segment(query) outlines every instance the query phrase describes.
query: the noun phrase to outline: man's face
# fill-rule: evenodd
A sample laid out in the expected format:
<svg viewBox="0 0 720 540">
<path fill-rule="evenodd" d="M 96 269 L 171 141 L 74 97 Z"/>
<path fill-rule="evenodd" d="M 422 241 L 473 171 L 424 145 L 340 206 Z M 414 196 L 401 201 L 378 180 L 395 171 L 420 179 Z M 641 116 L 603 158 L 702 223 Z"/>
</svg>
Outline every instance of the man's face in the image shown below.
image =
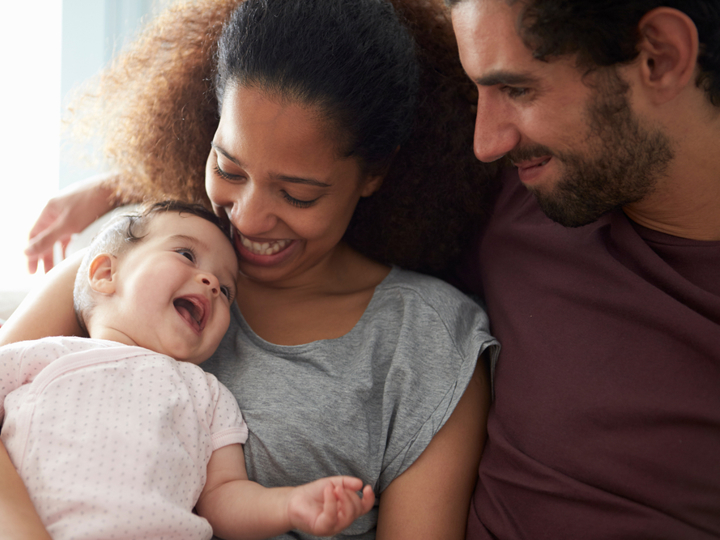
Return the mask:
<svg viewBox="0 0 720 540">
<path fill-rule="evenodd" d="M 479 95 L 474 144 L 474 151 L 479 160 L 488 162 L 505 157 L 517 168 L 521 181 L 535 194 L 542 209 L 550 218 L 566 226 L 580 226 L 593 222 L 606 212 L 641 199 L 651 192 L 672 158 L 669 140 L 660 130 L 650 129 L 633 112 L 627 98 L 628 87 L 611 67 L 587 74 L 576 66 L 574 59 L 565 57 L 543 62 L 534 58 L 517 33 L 516 28 L 521 2 L 510 6 L 503 0 L 466 0 L 453 8 L 452 18 L 463 66 L 478 88 Z"/>
</svg>

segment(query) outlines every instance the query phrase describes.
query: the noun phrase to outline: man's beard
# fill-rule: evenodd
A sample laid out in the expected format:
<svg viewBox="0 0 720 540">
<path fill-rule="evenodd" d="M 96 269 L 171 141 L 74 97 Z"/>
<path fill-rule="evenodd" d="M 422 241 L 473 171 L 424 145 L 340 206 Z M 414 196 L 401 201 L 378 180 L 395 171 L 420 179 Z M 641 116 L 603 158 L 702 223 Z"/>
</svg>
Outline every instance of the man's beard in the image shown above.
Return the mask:
<svg viewBox="0 0 720 540">
<path fill-rule="evenodd" d="M 627 99 L 628 86 L 619 77 L 613 68 L 608 68 L 608 72 L 595 74 L 600 79 L 589 102 L 587 110 L 588 123 L 587 150 L 583 153 L 569 153 L 555 152 L 542 145 L 514 149 L 506 155 L 511 161 L 518 162 L 548 155 L 564 164 L 564 173 L 554 188 L 550 192 L 530 187 L 544 213 L 551 219 L 567 227 L 579 227 L 593 222 L 608 212 L 640 200 L 652 192 L 673 158 L 670 140 L 662 131 L 647 129 L 633 113 Z"/>
</svg>

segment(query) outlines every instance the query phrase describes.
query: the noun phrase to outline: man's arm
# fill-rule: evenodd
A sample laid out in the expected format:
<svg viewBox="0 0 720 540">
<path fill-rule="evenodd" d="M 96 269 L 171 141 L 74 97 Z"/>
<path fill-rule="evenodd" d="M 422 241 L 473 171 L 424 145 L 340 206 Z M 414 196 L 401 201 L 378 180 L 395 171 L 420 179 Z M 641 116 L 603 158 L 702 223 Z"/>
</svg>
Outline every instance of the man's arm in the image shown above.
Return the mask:
<svg viewBox="0 0 720 540">
<path fill-rule="evenodd" d="M 213 451 L 208 467 L 206 484 L 196 506 L 197 512 L 208 520 L 217 536 L 227 539 L 260 539 L 275 536 L 293 529 L 299 529 L 317 536 L 332 536 L 346 528 L 358 517 L 371 509 L 375 499 L 370 485 L 364 488 L 361 479 L 343 476 L 324 478 L 298 487 L 266 488 L 247 479 L 242 445 L 234 444 Z M 361 489 L 363 493 L 362 500 L 357 493 Z"/>
</svg>

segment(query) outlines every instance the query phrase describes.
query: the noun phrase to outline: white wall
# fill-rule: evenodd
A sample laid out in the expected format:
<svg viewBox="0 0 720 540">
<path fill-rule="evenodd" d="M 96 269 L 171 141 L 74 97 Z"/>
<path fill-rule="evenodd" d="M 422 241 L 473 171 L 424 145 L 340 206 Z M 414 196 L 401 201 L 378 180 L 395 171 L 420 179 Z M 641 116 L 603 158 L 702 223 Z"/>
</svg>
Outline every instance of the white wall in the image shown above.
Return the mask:
<svg viewBox="0 0 720 540">
<path fill-rule="evenodd" d="M 84 79 L 91 76 L 108 62 L 125 41 L 133 36 L 143 18 L 158 11 L 171 0 L 1 0 L 0 5 L 0 165 L 0 299 L 0 320 L 7 313 L 6 305 L 17 297 L 15 291 L 28 291 L 37 282 L 26 272 L 23 251 L 31 227 L 48 198 L 61 188 L 94 172 L 73 165 L 61 159 L 59 142 L 61 109 L 67 93 Z"/>
<path fill-rule="evenodd" d="M 0 3 L 0 120 L 0 163 L 2 174 L 0 181 L 0 290 L 28 288 L 32 282 L 26 271 L 22 251 L 30 227 L 48 195 L 58 187 L 60 84 L 61 3 L 56 0 L 36 0 L 32 2 L 18 1 Z"/>
</svg>

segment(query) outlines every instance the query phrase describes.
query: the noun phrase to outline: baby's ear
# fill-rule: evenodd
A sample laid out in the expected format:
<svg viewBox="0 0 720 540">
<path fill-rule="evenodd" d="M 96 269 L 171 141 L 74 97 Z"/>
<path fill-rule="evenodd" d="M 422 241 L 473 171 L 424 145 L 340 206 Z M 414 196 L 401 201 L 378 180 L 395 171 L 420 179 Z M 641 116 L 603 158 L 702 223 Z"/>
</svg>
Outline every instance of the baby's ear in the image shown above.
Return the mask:
<svg viewBox="0 0 720 540">
<path fill-rule="evenodd" d="M 88 278 L 90 286 L 94 291 L 101 294 L 110 295 L 114 294 L 116 285 L 116 281 L 114 277 L 116 269 L 117 258 L 111 254 L 101 253 L 91 261 L 88 272 Z"/>
</svg>

